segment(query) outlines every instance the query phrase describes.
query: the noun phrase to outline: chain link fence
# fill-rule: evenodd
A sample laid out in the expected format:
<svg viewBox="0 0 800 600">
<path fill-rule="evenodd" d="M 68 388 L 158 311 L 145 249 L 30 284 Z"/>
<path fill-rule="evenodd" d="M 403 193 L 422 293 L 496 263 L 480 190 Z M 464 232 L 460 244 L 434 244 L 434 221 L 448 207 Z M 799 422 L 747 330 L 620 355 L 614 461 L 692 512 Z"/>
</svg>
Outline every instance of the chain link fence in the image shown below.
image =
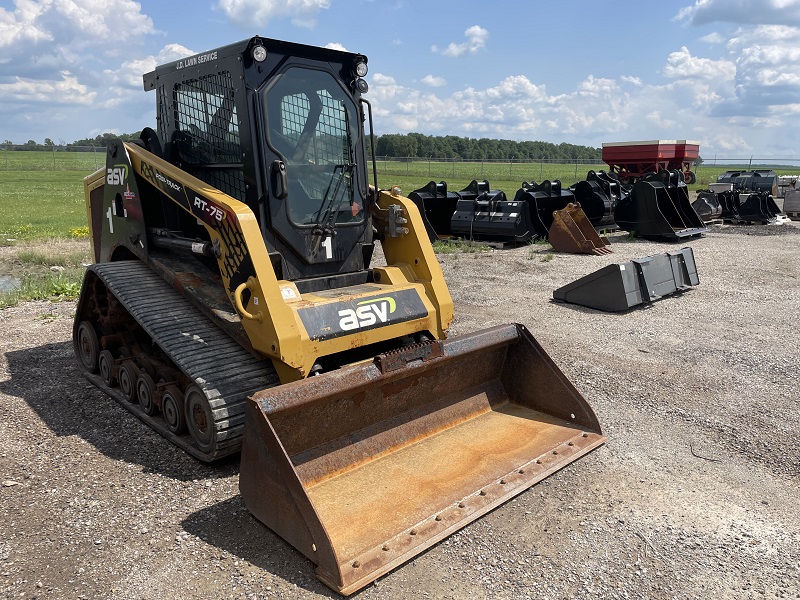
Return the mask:
<svg viewBox="0 0 800 600">
<path fill-rule="evenodd" d="M 36 146 L 32 148 L 28 145 L 0 145 L 0 171 L 44 171 L 48 170 L 92 172 L 105 165 L 106 146 Z"/>
<path fill-rule="evenodd" d="M 390 184 L 392 178 L 442 180 L 470 180 L 527 181 L 560 180 L 567 185 L 584 178 L 589 170 L 608 170 L 608 166 L 599 160 L 532 159 L 519 159 L 512 157 L 499 159 L 466 160 L 456 157 L 395 157 L 381 156 L 376 158 L 375 166 L 381 182 Z M 91 172 L 105 166 L 105 146 L 68 146 L 62 145 L 44 146 L 22 145 L 0 145 L 0 171 L 41 171 L 45 170 Z M 718 174 L 726 170 L 771 168 L 782 174 L 800 172 L 800 157 L 775 157 L 715 158 L 695 167 L 699 184 L 715 181 Z M 368 167 L 372 171 L 372 165 L 370 160 Z"/>
</svg>

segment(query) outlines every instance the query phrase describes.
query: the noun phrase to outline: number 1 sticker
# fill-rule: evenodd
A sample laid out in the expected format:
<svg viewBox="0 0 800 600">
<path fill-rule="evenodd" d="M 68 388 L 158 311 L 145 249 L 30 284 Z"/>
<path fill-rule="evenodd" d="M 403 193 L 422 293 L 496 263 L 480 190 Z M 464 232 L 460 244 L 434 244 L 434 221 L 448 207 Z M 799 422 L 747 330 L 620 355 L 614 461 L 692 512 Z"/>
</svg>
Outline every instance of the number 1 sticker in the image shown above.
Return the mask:
<svg viewBox="0 0 800 600">
<path fill-rule="evenodd" d="M 332 237 L 328 237 L 324 238 L 321 244 L 325 250 L 325 254 L 327 259 L 333 259 L 332 246 Z"/>
</svg>

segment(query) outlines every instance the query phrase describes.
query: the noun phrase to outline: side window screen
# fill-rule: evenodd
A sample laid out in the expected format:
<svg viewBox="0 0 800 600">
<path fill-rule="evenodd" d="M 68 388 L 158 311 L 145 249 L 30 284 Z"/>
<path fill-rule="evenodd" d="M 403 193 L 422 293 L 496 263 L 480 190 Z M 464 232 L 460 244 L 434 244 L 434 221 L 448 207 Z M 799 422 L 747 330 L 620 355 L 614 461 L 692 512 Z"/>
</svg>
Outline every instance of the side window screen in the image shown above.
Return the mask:
<svg viewBox="0 0 800 600">
<path fill-rule="evenodd" d="M 183 81 L 175 85 L 173 91 L 173 116 L 175 123 L 172 144 L 186 171 L 237 199 L 244 201 L 246 196 L 240 146 L 240 141 L 233 83 L 230 73 L 226 71 Z"/>
</svg>

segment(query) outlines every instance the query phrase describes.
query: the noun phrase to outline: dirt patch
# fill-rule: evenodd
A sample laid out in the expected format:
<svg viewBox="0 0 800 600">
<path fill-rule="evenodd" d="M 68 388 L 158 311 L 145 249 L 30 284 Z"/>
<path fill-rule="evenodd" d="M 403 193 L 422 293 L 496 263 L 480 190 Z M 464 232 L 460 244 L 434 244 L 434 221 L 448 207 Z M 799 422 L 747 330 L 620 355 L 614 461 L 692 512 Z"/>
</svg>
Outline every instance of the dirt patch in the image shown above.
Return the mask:
<svg viewBox="0 0 800 600">
<path fill-rule="evenodd" d="M 68 283 L 79 283 L 82 276 L 83 265 L 90 262 L 89 242 L 84 240 L 51 239 L 53 240 L 15 243 L 8 245 L 0 245 L 0 292 L 12 292 L 24 286 L 24 282 L 40 282 L 55 278 Z"/>
<path fill-rule="evenodd" d="M 621 315 L 552 303 L 552 290 L 603 266 L 670 250 L 675 246 L 611 235 L 613 254 L 602 257 L 550 254 L 546 246 L 438 256 L 457 308 L 453 335 L 511 321 L 524 322 L 596 410 L 609 442 L 361 591 L 358 598 L 749 598 L 800 597 L 800 527 L 796 509 L 800 463 L 796 326 L 800 300 L 800 229 L 793 225 L 713 228 L 709 236 L 691 241 L 700 277 L 699 287 Z M 0 312 L 0 400 L 5 412 L 0 424 L 0 592 L 7 597 L 134 598 L 303 598 L 336 597 L 313 577 L 313 565 L 249 515 L 238 496 L 236 458 L 212 467 L 201 465 L 148 429 L 92 386 L 78 372 L 70 345 L 74 303 L 28 302 Z M 4 268 L 13 249 L 0 248 Z"/>
</svg>

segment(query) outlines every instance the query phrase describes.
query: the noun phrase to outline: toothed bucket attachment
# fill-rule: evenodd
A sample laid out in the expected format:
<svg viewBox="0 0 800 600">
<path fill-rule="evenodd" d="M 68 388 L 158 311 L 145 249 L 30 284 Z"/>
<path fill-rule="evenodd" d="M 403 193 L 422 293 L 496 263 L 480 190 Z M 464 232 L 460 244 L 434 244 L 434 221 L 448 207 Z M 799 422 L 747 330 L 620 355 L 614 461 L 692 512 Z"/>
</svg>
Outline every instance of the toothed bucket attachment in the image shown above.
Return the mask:
<svg viewBox="0 0 800 600">
<path fill-rule="evenodd" d="M 599 236 L 582 209 L 580 203 L 570 203 L 564 209 L 553 211 L 553 221 L 549 230 L 548 239 L 554 250 L 559 252 L 601 255 L 613 252 L 607 238 Z"/>
</svg>

